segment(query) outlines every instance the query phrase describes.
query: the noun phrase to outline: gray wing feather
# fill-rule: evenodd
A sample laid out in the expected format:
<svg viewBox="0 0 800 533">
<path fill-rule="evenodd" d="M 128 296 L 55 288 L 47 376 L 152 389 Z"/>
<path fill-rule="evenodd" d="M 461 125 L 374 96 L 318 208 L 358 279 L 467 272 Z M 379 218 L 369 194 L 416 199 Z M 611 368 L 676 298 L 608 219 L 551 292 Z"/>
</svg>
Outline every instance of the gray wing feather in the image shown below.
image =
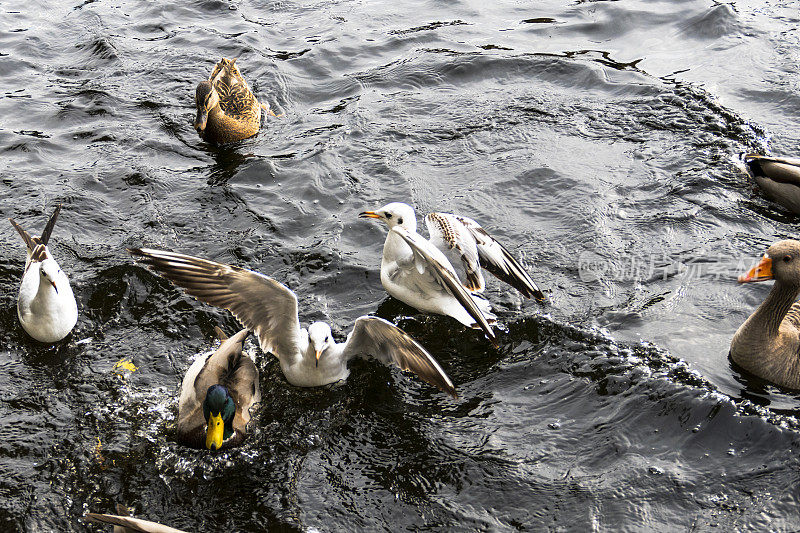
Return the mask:
<svg viewBox="0 0 800 533">
<path fill-rule="evenodd" d="M 61 209 L 61 205 L 59 203 L 56 207 L 53 213 L 47 223 L 40 237 L 33 237 L 17 223 L 14 219 L 10 218 L 8 219 L 12 225 L 17 231 L 25 242 L 29 251 L 33 251 L 39 244 L 47 245 L 57 219 Z"/>
<path fill-rule="evenodd" d="M 544 300 L 545 296 L 523 267 L 518 263 L 506 248 L 492 237 L 475 221 L 466 217 L 455 217 L 473 237 L 476 243 L 477 251 L 482 265 L 495 276 L 515 288 L 526 297 Z"/>
<path fill-rule="evenodd" d="M 440 282 L 458 301 L 481 328 L 492 342 L 497 346 L 497 340 L 492 329 L 487 320 L 471 296 L 462 285 L 452 267 L 445 257 L 436 258 L 426 247 L 429 243 L 417 234 L 413 234 L 399 226 L 395 226 L 389 231 L 394 231 L 404 239 L 416 256 L 425 261 Z M 437 248 L 431 248 L 436 253 L 442 254 Z"/>
<path fill-rule="evenodd" d="M 785 317 L 784 316 L 784 321 L 788 321 L 790 323 L 796 328 L 800 329 L 800 302 L 795 302 L 790 308 Z"/>
<path fill-rule="evenodd" d="M 38 241 L 42 244 L 47 245 L 57 219 L 61 209 L 60 203 L 55 209 L 44 229 Z"/>
<path fill-rule="evenodd" d="M 250 332 L 248 329 L 243 329 L 233 336 L 222 341 L 217 350 L 207 358 L 203 367 L 194 380 L 193 387 L 197 396 L 202 397 L 212 385 L 222 383 L 231 375 L 235 373 L 240 363 L 242 356 L 242 345 L 244 340 Z"/>
<path fill-rule="evenodd" d="M 14 219 L 10 218 L 8 220 L 20 235 L 26 244 L 29 251 L 33 251 L 37 244 L 28 232 L 21 227 Z"/>
<path fill-rule="evenodd" d="M 421 379 L 454 397 L 458 397 L 455 388 L 451 381 L 431 354 L 412 338 L 396 326 L 381 318 L 369 316 L 363 316 L 357 319 L 353 330 L 348 337 L 344 349 L 343 356 L 346 360 L 356 356 L 371 356 L 387 365 L 394 365 L 403 370 L 409 370 L 413 372 Z"/>
<path fill-rule="evenodd" d="M 247 433 L 247 426 L 251 418 L 251 409 L 261 401 L 261 395 L 258 369 L 252 359 L 242 353 L 242 341 L 249 334 L 249 330 L 243 330 L 226 341 L 223 345 L 232 339 L 240 338 L 235 360 L 231 360 L 228 365 L 233 364 L 233 371 L 228 373 L 222 382 L 228 389 L 237 405 L 237 410 L 232 424 L 235 431 L 243 436 Z"/>
<path fill-rule="evenodd" d="M 150 249 L 128 249 L 132 255 L 140 257 L 140 261 L 196 298 L 206 303 L 230 310 L 241 323 L 257 335 L 262 349 L 279 357 L 285 356 L 294 357 L 299 351 L 300 328 L 297 309 L 297 299 L 293 292 L 275 280 L 253 271 L 182 254 Z"/>
<path fill-rule="evenodd" d="M 120 526 L 125 529 L 121 530 L 125 533 L 139 532 L 144 533 L 185 533 L 187 532 L 153 522 L 132 517 L 107 514 L 88 513 L 84 516 L 86 520 L 93 523 L 106 524 Z"/>
</svg>

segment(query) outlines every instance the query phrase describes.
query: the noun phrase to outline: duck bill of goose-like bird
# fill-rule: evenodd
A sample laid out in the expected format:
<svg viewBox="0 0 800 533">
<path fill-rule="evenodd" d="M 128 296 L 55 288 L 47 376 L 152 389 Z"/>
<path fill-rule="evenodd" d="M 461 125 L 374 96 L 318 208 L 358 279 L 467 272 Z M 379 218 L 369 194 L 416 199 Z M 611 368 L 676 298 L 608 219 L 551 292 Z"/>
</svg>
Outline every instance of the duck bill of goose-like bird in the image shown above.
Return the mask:
<svg viewBox="0 0 800 533">
<path fill-rule="evenodd" d="M 17 310 L 18 317 L 23 328 L 31 337 L 40 342 L 51 343 L 60 341 L 70 333 L 76 324 L 78 315 L 77 304 L 67 276 L 61 269 L 47 247 L 56 221 L 61 209 L 60 205 L 55 208 L 40 237 L 33 237 L 13 219 L 8 219 L 27 245 L 27 259 L 18 295 Z"/>
<path fill-rule="evenodd" d="M 777 385 L 793 389 L 800 389 L 800 303 L 795 301 L 800 293 L 800 242 L 793 240 L 784 240 L 773 244 L 757 264 L 737 279 L 741 283 L 746 283 L 775 280 L 773 287 L 763 302 L 737 330 L 731 342 L 730 355 L 734 362 L 747 371 Z"/>
<path fill-rule="evenodd" d="M 113 533 L 187 533 L 184 531 L 154 522 L 132 517 L 130 516 L 126 507 L 122 505 L 117 505 L 117 510 L 118 514 L 87 513 L 84 517 L 88 522 L 99 524 L 114 525 Z"/>
<path fill-rule="evenodd" d="M 794 158 L 775 157 L 755 154 L 746 154 L 744 158 L 744 162 L 749 172 L 759 186 L 765 193 L 767 197 L 795 213 L 800 215 L 800 159 Z"/>
<path fill-rule="evenodd" d="M 179 411 L 177 425 L 177 442 L 195 448 L 205 448 L 213 451 L 238 446 L 245 439 L 252 410 L 261 400 L 258 370 L 253 360 L 242 352 L 243 341 L 250 333 L 248 329 L 243 329 L 229 338 L 218 328 L 214 328 L 221 343 L 214 352 L 198 357 L 188 370 L 182 382 L 179 403 Z"/>
<path fill-rule="evenodd" d="M 243 326 L 257 335 L 262 351 L 275 355 L 288 382 L 295 386 L 312 387 L 325 385 L 347 379 L 349 374 L 348 361 L 357 356 L 370 356 L 384 363 L 414 372 L 417 376 L 451 395 L 456 396 L 455 387 L 434 358 L 418 343 L 394 325 L 380 318 L 367 316 L 359 318 L 346 342 L 338 343 L 333 340 L 330 326 L 322 322 L 313 323 L 308 330 L 300 328 L 297 299 L 293 292 L 275 280 L 257 272 L 238 267 L 181 254 L 159 250 L 134 248 L 127 250 L 151 269 L 185 290 L 186 293 L 206 303 L 230 310 Z"/>
</svg>

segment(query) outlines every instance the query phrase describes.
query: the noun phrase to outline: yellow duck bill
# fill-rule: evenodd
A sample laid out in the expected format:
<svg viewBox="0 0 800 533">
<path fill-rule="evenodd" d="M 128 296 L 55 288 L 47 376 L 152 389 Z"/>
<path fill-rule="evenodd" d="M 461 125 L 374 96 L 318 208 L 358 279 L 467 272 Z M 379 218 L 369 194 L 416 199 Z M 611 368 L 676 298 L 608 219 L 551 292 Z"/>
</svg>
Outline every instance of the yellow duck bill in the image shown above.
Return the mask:
<svg viewBox="0 0 800 533">
<path fill-rule="evenodd" d="M 210 413 L 207 430 L 206 444 L 206 448 L 210 450 L 219 450 L 221 447 L 223 442 L 224 426 L 224 422 L 220 413 L 216 414 Z"/>
</svg>

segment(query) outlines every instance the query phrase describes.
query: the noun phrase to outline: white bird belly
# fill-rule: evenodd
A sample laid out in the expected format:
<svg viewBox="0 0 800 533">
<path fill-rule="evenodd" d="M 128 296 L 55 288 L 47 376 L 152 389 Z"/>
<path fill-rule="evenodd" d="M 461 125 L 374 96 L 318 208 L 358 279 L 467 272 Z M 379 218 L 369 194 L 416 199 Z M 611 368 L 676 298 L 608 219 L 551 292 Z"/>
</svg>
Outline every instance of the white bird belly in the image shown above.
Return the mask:
<svg viewBox="0 0 800 533">
<path fill-rule="evenodd" d="M 20 322 L 24 330 L 32 337 L 38 341 L 46 343 L 58 342 L 67 336 L 74 327 L 77 321 L 77 305 L 69 283 L 64 284 L 60 293 L 50 298 L 36 297 L 38 293 L 39 277 L 38 269 L 31 267 L 26 273 L 21 284 L 17 309 Z"/>
<path fill-rule="evenodd" d="M 302 359 L 294 364 L 285 364 L 281 361 L 281 368 L 285 377 L 290 384 L 300 387 L 315 387 L 325 385 L 339 381 L 346 380 L 350 372 L 346 365 L 341 361 L 331 364 L 325 361 L 325 355 L 320 359 L 319 366 L 315 366 L 315 359 L 313 355 Z"/>
<path fill-rule="evenodd" d="M 381 282 L 389 295 L 423 312 L 439 314 L 452 317 L 470 328 L 476 322 L 461 304 L 448 290 L 433 279 L 433 274 L 428 274 L 431 279 L 426 279 L 415 270 L 404 271 L 395 265 L 387 265 L 381 269 Z M 496 318 L 490 311 L 490 306 L 487 301 L 472 297 L 488 320 Z"/>
</svg>

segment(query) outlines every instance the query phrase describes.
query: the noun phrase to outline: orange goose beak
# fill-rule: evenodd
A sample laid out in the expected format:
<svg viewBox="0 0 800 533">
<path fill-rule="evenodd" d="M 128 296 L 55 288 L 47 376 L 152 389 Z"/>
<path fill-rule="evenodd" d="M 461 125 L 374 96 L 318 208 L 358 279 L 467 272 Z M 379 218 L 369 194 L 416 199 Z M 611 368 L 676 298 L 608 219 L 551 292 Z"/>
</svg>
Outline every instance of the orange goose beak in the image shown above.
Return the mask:
<svg viewBox="0 0 800 533">
<path fill-rule="evenodd" d="M 738 282 L 742 283 L 764 281 L 773 279 L 772 268 L 772 260 L 766 253 L 758 264 L 752 268 L 745 274 L 738 276 Z"/>
</svg>

